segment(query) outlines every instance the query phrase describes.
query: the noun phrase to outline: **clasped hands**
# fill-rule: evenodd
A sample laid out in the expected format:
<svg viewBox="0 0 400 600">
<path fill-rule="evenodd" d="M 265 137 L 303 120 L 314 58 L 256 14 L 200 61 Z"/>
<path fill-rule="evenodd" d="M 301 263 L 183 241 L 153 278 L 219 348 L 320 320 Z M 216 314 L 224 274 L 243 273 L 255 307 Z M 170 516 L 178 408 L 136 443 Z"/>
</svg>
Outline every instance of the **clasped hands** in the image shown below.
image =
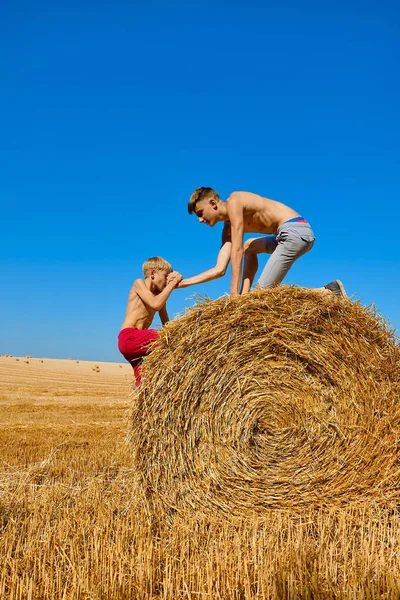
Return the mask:
<svg viewBox="0 0 400 600">
<path fill-rule="evenodd" d="M 171 283 L 172 282 L 176 285 L 178 285 L 182 280 L 182 276 L 179 272 L 175 271 L 172 271 L 167 277 L 167 284 Z"/>
</svg>

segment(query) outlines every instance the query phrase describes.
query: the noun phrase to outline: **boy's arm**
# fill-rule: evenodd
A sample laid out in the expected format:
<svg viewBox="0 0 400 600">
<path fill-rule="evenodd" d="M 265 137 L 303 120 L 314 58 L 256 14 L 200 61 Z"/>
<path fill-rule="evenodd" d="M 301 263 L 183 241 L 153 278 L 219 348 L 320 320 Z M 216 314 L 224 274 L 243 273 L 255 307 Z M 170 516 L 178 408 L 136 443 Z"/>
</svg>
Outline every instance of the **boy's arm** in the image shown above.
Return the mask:
<svg viewBox="0 0 400 600">
<path fill-rule="evenodd" d="M 159 310 L 159 314 L 162 325 L 164 325 L 169 321 L 168 312 L 167 314 L 166 304 Z"/>
<path fill-rule="evenodd" d="M 181 280 L 182 276 L 178 273 L 174 272 L 175 277 L 171 279 L 164 289 L 157 295 L 152 294 L 145 284 L 142 279 L 137 279 L 134 283 L 134 290 L 146 305 L 150 307 L 153 310 L 159 312 L 165 304 L 168 298 L 174 289 Z"/>
<path fill-rule="evenodd" d="M 231 225 L 231 232 L 232 244 L 230 261 L 231 259 L 231 269 L 232 273 L 230 289 L 231 295 L 235 296 L 239 294 L 241 277 L 243 252 L 243 237 L 244 233 L 243 212 L 243 207 L 237 195 L 233 194 L 229 197 L 227 209 L 229 218 Z"/>
<path fill-rule="evenodd" d="M 193 285 L 210 281 L 223 276 L 225 273 L 230 259 L 231 251 L 231 241 L 225 241 L 218 254 L 216 265 L 212 268 L 195 276 L 184 279 L 178 284 L 177 288 L 184 288 Z"/>
</svg>

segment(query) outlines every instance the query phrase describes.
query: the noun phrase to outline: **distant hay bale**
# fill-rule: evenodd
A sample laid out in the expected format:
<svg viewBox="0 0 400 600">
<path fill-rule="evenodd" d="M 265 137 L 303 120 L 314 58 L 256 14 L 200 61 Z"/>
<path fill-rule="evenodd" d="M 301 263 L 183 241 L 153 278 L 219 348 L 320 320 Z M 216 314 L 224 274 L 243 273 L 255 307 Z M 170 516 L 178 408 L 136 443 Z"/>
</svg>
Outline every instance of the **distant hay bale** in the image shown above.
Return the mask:
<svg viewBox="0 0 400 600">
<path fill-rule="evenodd" d="M 149 501 L 168 510 L 187 510 L 242 515 L 262 513 L 269 508 L 300 508 L 306 506 L 337 506 L 371 500 L 384 503 L 398 500 L 400 492 L 400 351 L 390 327 L 372 309 L 335 297 L 324 298 L 316 291 L 283 286 L 273 290 L 257 290 L 242 297 L 203 301 L 182 317 L 171 322 L 162 330 L 158 343 L 144 361 L 142 383 L 134 398 L 129 436 L 137 469 Z"/>
</svg>

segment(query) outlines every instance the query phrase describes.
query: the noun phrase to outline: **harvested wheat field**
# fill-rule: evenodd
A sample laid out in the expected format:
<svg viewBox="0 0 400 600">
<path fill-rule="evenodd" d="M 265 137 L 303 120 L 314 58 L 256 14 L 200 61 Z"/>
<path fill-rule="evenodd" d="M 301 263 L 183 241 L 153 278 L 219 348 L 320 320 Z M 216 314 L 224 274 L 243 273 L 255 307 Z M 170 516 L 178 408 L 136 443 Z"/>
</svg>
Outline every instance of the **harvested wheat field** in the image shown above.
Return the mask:
<svg viewBox="0 0 400 600">
<path fill-rule="evenodd" d="M 400 597 L 400 523 L 398 507 L 399 459 L 399 352 L 392 334 L 383 321 L 357 304 L 334 299 L 326 303 L 305 291 L 285 287 L 272 293 L 254 292 L 241 299 L 204 302 L 166 327 L 157 346 L 145 362 L 143 386 L 132 395 L 130 365 L 0 356 L 0 438 L 1 450 L 0 505 L 0 598 L 73 600 L 138 599 L 363 599 Z"/>
</svg>

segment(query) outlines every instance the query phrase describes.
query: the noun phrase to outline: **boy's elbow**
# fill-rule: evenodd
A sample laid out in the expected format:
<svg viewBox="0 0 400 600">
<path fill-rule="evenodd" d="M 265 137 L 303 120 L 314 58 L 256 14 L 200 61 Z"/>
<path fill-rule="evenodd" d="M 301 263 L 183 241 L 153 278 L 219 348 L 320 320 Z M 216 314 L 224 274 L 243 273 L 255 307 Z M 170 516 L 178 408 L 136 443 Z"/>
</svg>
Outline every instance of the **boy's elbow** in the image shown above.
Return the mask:
<svg viewBox="0 0 400 600">
<path fill-rule="evenodd" d="M 223 277 L 224 276 L 226 272 L 226 268 L 217 268 L 216 275 L 217 278 Z"/>
</svg>

